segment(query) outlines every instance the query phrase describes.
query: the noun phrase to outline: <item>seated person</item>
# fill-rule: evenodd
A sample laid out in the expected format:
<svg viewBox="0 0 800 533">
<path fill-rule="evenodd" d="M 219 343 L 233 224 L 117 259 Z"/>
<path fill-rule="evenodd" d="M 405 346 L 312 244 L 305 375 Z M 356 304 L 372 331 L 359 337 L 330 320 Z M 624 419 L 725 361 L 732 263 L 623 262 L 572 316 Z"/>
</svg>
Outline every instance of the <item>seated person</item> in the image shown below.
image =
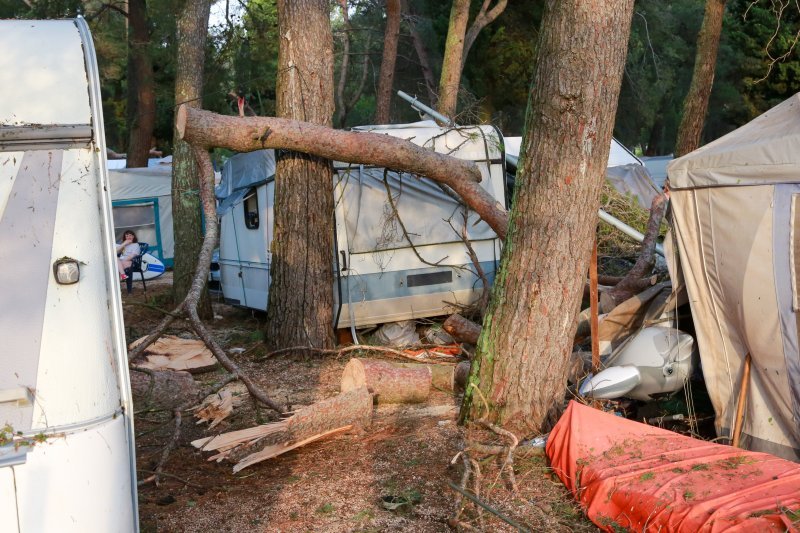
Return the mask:
<svg viewBox="0 0 800 533">
<path fill-rule="evenodd" d="M 123 235 L 123 239 L 121 243 L 117 244 L 115 250 L 118 257 L 117 262 L 118 272 L 120 276 L 120 280 L 124 280 L 128 277 L 124 269 L 131 267 L 133 258 L 139 255 L 140 251 L 140 247 L 138 243 L 138 239 L 133 231 L 127 230 Z"/>
</svg>

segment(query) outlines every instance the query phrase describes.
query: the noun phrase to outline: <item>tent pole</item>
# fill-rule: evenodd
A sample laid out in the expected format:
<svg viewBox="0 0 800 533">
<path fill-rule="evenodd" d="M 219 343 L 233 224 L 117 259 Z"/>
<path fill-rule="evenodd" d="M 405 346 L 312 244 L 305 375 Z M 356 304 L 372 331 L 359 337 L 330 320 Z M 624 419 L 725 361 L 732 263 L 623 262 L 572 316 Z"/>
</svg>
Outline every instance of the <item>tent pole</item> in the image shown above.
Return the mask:
<svg viewBox="0 0 800 533">
<path fill-rule="evenodd" d="M 592 371 L 595 375 L 599 371 L 600 367 L 599 339 L 598 294 L 597 252 L 597 239 L 595 238 L 592 249 L 589 274 L 590 288 L 590 317 L 591 339 L 592 361 Z"/>
<path fill-rule="evenodd" d="M 744 407 L 745 407 L 747 392 L 749 384 L 749 379 L 751 363 L 751 356 L 749 352 L 745 359 L 742 378 L 738 397 L 732 442 L 732 446 L 738 448 L 740 443 L 740 438 L 743 426 Z"/>
</svg>

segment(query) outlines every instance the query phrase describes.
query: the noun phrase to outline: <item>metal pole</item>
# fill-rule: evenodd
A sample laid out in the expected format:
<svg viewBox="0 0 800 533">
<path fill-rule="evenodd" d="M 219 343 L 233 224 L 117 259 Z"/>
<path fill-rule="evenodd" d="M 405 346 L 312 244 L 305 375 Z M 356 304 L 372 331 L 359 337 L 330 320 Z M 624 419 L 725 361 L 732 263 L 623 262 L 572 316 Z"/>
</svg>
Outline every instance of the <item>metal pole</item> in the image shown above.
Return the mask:
<svg viewBox="0 0 800 533">
<path fill-rule="evenodd" d="M 434 119 L 449 126 L 455 126 L 449 118 L 443 115 L 426 105 L 422 103 L 417 99 L 409 95 L 403 91 L 400 90 L 397 92 L 398 96 L 410 103 L 413 108 L 428 115 Z"/>
</svg>

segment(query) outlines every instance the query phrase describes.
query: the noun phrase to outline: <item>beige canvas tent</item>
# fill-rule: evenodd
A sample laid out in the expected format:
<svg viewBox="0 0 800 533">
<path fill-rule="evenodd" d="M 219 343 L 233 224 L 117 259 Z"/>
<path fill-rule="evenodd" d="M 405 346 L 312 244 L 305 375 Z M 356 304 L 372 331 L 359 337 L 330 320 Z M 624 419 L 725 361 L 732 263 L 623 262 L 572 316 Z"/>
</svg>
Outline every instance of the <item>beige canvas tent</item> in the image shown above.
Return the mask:
<svg viewBox="0 0 800 533">
<path fill-rule="evenodd" d="M 674 241 L 678 257 L 667 254 L 674 280 L 679 279 L 677 257 L 689 296 L 706 384 L 716 412 L 716 424 L 719 435 L 731 435 L 746 354 L 751 353 L 752 364 L 747 395 L 742 442 L 747 449 L 769 452 L 793 460 L 800 460 L 800 353 L 798 343 L 800 324 L 800 127 L 800 93 L 733 132 L 675 161 L 668 166 L 674 222 Z"/>
</svg>

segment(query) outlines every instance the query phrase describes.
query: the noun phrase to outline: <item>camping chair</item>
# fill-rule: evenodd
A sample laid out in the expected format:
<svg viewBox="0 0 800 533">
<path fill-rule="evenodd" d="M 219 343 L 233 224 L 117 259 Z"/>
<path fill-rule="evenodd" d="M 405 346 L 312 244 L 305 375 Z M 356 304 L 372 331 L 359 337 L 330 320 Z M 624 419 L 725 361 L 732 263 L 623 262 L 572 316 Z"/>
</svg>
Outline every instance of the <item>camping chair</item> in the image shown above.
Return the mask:
<svg viewBox="0 0 800 533">
<path fill-rule="evenodd" d="M 127 293 L 131 295 L 133 286 L 133 273 L 136 272 L 140 273 L 141 279 L 143 286 L 144 292 L 146 292 L 146 285 L 144 275 L 146 268 L 142 268 L 142 257 L 148 251 L 149 243 L 139 242 L 140 254 L 133 258 L 131 266 L 125 269 L 125 272 L 127 276 L 126 283 Z"/>
</svg>

